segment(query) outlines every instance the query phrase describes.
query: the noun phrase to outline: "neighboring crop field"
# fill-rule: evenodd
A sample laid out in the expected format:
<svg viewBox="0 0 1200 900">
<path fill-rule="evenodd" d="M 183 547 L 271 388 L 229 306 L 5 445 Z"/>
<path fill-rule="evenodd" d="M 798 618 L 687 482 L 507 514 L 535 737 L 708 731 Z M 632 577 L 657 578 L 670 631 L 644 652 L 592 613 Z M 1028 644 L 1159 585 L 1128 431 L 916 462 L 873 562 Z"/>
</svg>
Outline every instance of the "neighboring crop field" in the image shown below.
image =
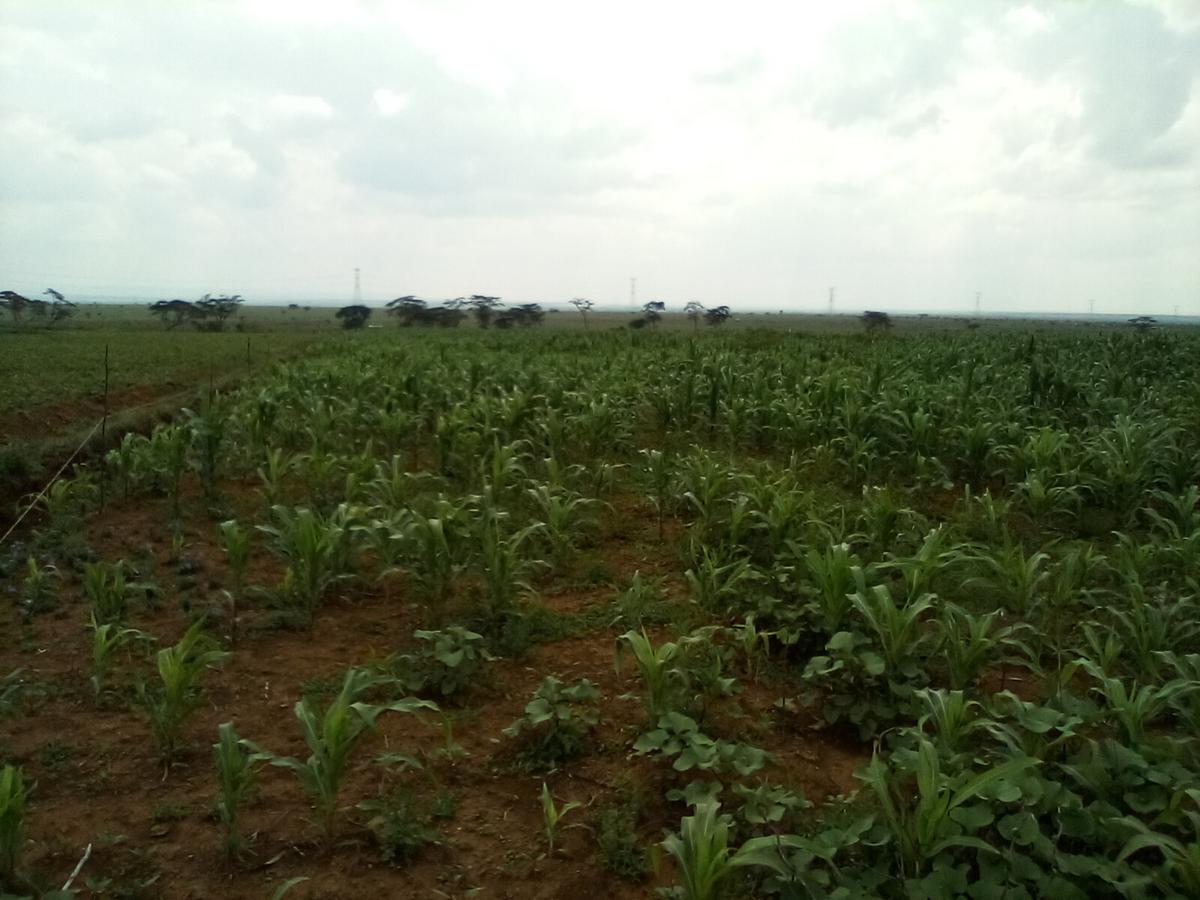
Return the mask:
<svg viewBox="0 0 1200 900">
<path fill-rule="evenodd" d="M 213 396 L 148 434 L 129 433 L 104 460 L 55 485 L 39 504 L 39 521 L 0 549 L 0 887 L 30 896 L 63 885 L 90 847 L 71 890 L 92 897 L 617 897 L 768 897 L 1200 897 L 1200 336 L 1188 331 L 809 336 L 776 332 L 591 332 L 389 332 L 343 338 Z M 238 365 L 245 335 L 165 335 L 140 345 L 160 363 L 216 337 L 224 369 Z"/>
<path fill-rule="evenodd" d="M 313 335 L 302 332 L 237 333 L 231 332 L 208 334 L 188 330 L 143 332 L 127 330 L 76 329 L 59 331 L 43 330 L 0 334 L 0 376 L 6 388 L 0 398 L 0 417 L 17 410 L 103 395 L 105 351 L 108 347 L 110 366 L 110 390 L 115 393 L 136 387 L 178 387 L 207 381 L 210 373 L 220 379 L 233 372 L 245 373 L 255 366 L 264 366 L 289 352 L 293 352 L 313 340 Z"/>
</svg>

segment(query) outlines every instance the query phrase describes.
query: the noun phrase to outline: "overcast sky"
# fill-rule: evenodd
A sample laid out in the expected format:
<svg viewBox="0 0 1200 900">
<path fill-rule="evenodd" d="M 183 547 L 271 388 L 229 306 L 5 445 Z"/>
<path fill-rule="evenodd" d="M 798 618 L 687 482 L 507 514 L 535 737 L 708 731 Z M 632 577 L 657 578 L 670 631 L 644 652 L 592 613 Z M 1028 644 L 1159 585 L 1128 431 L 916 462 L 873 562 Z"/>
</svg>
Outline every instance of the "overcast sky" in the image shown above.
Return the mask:
<svg viewBox="0 0 1200 900">
<path fill-rule="evenodd" d="M 821 310 L 835 284 L 838 310 L 970 310 L 980 290 L 984 310 L 1022 310 L 1200 314 L 1200 0 L 1061 0 L 1057 2 L 825 0 L 756 3 L 397 0 L 393 2 L 2 0 L 0 21 L 0 289 L 156 297 L 233 291 L 254 299 L 351 299 L 355 266 L 367 301 L 413 293 L 434 299 L 486 292 L 517 302 L 589 297 L 604 305 L 628 305 L 634 276 L 639 300 Z"/>
</svg>

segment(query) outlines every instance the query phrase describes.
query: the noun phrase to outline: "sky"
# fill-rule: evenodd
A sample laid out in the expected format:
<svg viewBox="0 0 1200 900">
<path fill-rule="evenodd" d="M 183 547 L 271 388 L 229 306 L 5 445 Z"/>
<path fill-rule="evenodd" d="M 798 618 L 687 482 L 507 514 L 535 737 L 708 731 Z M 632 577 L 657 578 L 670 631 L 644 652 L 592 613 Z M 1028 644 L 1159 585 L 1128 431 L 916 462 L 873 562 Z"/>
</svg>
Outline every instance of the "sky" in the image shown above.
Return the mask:
<svg viewBox="0 0 1200 900">
<path fill-rule="evenodd" d="M 543 304 L 587 296 L 603 308 L 660 299 L 676 309 L 691 300 L 743 309 L 825 311 L 834 286 L 836 311 L 971 311 L 1014 311 L 1200 315 L 1200 0 L 926 0 L 577 2 L 526 0 L 229 0 L 3 0 L 0 17 L 0 287 L 35 296 L 48 286 L 75 296 L 195 297 L 208 292 L 239 293 L 251 300 L 353 300 L 356 268 L 368 303 L 411 293 L 434 300 L 478 293 Z"/>
</svg>

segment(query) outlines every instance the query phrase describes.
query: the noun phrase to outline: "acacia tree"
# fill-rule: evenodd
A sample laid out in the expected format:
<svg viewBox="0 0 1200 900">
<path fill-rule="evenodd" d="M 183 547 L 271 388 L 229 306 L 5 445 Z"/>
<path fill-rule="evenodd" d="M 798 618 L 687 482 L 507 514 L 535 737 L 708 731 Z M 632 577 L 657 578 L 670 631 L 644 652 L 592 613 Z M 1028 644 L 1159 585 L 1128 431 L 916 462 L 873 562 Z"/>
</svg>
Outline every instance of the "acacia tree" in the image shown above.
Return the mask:
<svg viewBox="0 0 1200 900">
<path fill-rule="evenodd" d="M 176 328 L 186 320 L 196 316 L 195 306 L 191 302 L 180 299 L 171 300 L 161 300 L 150 304 L 148 308 L 151 313 L 159 316 L 160 320 L 167 329 Z"/>
<path fill-rule="evenodd" d="M 53 288 L 49 288 L 43 293 L 52 297 L 49 308 L 50 325 L 71 317 L 76 312 L 76 304 L 66 299 L 63 294 Z"/>
<path fill-rule="evenodd" d="M 362 304 L 353 304 L 342 308 L 337 311 L 335 318 L 341 321 L 343 329 L 349 330 L 360 329 L 365 326 L 371 315 L 372 311 L 370 307 Z"/>
<path fill-rule="evenodd" d="M 389 301 L 386 305 L 387 314 L 396 316 L 400 327 L 410 327 L 419 322 L 427 307 L 426 302 L 413 295 L 405 295 Z"/>
<path fill-rule="evenodd" d="M 590 327 L 589 323 L 588 314 L 595 304 L 590 299 L 582 298 L 575 298 L 570 301 L 581 315 L 585 325 L 585 329 Z"/>
<path fill-rule="evenodd" d="M 732 315 L 730 308 L 726 304 L 709 309 L 704 312 L 704 321 L 710 326 L 718 326 L 724 324 Z"/>
<path fill-rule="evenodd" d="M 699 302 L 694 300 L 687 303 L 684 310 L 688 317 L 692 322 L 697 330 L 701 318 L 705 313 L 705 307 Z"/>
<path fill-rule="evenodd" d="M 647 324 L 656 327 L 661 319 L 661 314 L 665 309 L 665 302 L 652 300 L 644 304 L 642 308 L 643 318 Z"/>
<path fill-rule="evenodd" d="M 239 310 L 244 298 L 240 295 L 214 295 L 206 294 L 193 304 L 198 315 L 195 321 L 198 328 L 210 331 L 224 331 L 225 321 Z"/>
<path fill-rule="evenodd" d="M 466 302 L 471 308 L 481 328 L 485 329 L 489 328 L 495 315 L 497 308 L 504 305 L 499 297 L 483 295 L 472 295 Z"/>
<path fill-rule="evenodd" d="M 0 291 L 0 307 L 7 309 L 12 317 L 14 324 L 19 324 L 20 318 L 23 313 L 32 303 L 30 299 L 10 290 Z"/>
<path fill-rule="evenodd" d="M 1145 333 L 1157 325 L 1157 321 L 1154 317 L 1143 315 L 1128 320 L 1129 324 L 1141 333 Z"/>
<path fill-rule="evenodd" d="M 866 330 L 867 334 L 874 334 L 881 331 L 885 331 L 892 328 L 894 324 L 888 312 L 866 310 L 860 317 Z"/>
<path fill-rule="evenodd" d="M 523 327 L 529 327 L 541 324 L 545 314 L 540 305 L 536 303 L 529 303 L 515 306 L 495 317 L 494 322 L 496 327 L 508 329 L 515 325 Z"/>
</svg>

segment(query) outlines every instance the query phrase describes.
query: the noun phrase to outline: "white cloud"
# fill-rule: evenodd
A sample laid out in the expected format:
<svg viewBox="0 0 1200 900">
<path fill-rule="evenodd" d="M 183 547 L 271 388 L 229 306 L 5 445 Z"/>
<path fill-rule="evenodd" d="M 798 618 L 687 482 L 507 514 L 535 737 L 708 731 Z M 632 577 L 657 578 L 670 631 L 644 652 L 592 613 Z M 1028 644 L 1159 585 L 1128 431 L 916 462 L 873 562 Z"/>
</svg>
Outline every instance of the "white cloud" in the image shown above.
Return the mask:
<svg viewBox="0 0 1200 900">
<path fill-rule="evenodd" d="M 392 90 L 384 86 L 375 90 L 372 96 L 372 101 L 375 111 L 382 117 L 389 118 L 400 114 L 411 105 L 411 96 L 405 92 Z"/>
<path fill-rule="evenodd" d="M 1114 310 L 1131 301 L 1133 284 L 1153 284 L 1160 311 L 1195 303 L 1200 207 L 1195 184 L 1200 136 L 1200 18 L 1187 0 L 1091 3 L 959 4 L 882 0 L 804 4 L 620 1 L 591 7 L 540 0 L 499 4 L 461 0 L 366 0 L 334 4 L 276 0 L 130 7 L 12 0 L 0 10 L 0 134 L 7 160 L 0 174 L 0 269 L 13 289 L 34 290 L 25 280 L 53 273 L 56 283 L 200 293 L 221 284 L 252 295 L 343 296 L 354 265 L 363 268 L 368 294 L 493 292 L 541 300 L 583 295 L 621 303 L 635 274 L 647 297 L 822 307 L 830 283 L 849 306 L 963 307 L 979 288 L 998 306 L 1080 308 L 1089 299 Z"/>
<path fill-rule="evenodd" d="M 273 112 L 282 118 L 301 118 L 328 119 L 334 117 L 334 110 L 323 97 L 308 95 L 297 95 L 283 94 L 270 98 L 269 105 Z"/>
</svg>

